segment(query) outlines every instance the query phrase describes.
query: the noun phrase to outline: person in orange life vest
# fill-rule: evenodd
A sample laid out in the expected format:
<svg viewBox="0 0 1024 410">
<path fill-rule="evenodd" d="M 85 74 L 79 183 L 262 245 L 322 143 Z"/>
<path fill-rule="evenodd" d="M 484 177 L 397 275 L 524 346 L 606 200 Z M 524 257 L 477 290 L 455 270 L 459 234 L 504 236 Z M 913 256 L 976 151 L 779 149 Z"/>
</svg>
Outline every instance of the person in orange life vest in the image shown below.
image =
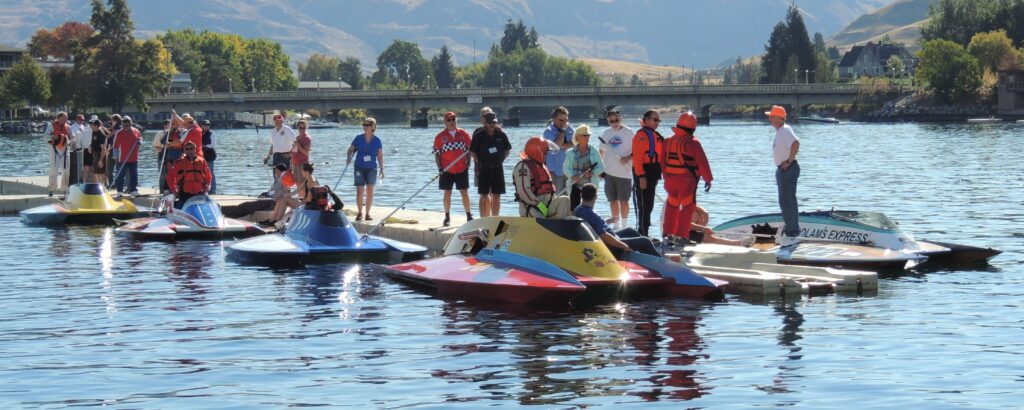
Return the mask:
<svg viewBox="0 0 1024 410">
<path fill-rule="evenodd" d="M 70 175 L 69 171 L 70 163 L 69 149 L 71 132 L 67 119 L 68 116 L 66 112 L 60 112 L 57 117 L 48 127 L 48 129 L 53 128 L 47 133 L 50 137 L 46 142 L 51 146 L 49 150 L 49 179 L 48 186 L 49 196 L 53 196 L 54 191 L 62 192 L 66 192 Z"/>
<path fill-rule="evenodd" d="M 634 207 L 637 215 L 637 231 L 644 236 L 649 236 L 650 216 L 653 211 L 657 184 L 661 176 L 661 169 L 660 162 L 664 137 L 656 131 L 661 120 L 659 111 L 650 108 L 643 115 L 641 122 L 642 128 L 637 131 L 632 140 L 633 184 Z"/>
<path fill-rule="evenodd" d="M 197 146 L 191 142 L 186 142 L 184 148 L 184 156 L 175 161 L 167 176 L 168 185 L 172 194 L 176 197 L 174 206 L 179 209 L 190 197 L 208 193 L 212 179 L 212 174 L 204 159 L 198 155 Z"/>
<path fill-rule="evenodd" d="M 468 191 L 469 184 L 468 175 L 468 169 L 471 158 L 467 153 L 471 144 L 471 137 L 465 130 L 457 127 L 457 118 L 455 112 L 447 112 L 444 117 L 445 128 L 435 136 L 433 151 L 439 172 L 443 172 L 439 179 L 439 189 L 443 191 L 443 203 L 445 215 L 443 226 L 450 226 L 451 189 L 454 185 L 460 192 L 463 207 L 468 221 L 473 219 Z"/>
<path fill-rule="evenodd" d="M 285 164 L 281 163 L 276 165 L 273 169 L 273 173 L 275 181 L 269 192 L 271 197 L 275 200 L 275 206 L 269 219 L 258 222 L 262 225 L 271 226 L 278 221 L 283 218 L 289 208 L 294 208 L 300 205 L 299 201 L 295 198 L 292 190 L 295 186 L 295 182 L 291 172 Z"/>
<path fill-rule="evenodd" d="M 552 176 L 545 163 L 545 156 L 550 151 L 560 149 L 555 143 L 542 137 L 534 136 L 526 142 L 524 150 L 520 153 L 521 161 L 514 167 L 513 174 L 516 201 L 519 202 L 519 216 L 524 217 L 538 217 L 558 219 L 567 217 L 570 213 L 570 201 L 568 196 L 556 196 L 555 187 Z"/>
<path fill-rule="evenodd" d="M 119 195 L 127 192 L 131 195 L 138 195 L 137 184 L 138 186 L 138 158 L 141 147 L 141 133 L 133 125 L 132 119 L 128 116 L 122 116 L 122 129 L 115 134 L 113 144 L 119 157 L 115 158 L 118 164 L 115 174 L 115 185 Z M 124 190 L 126 178 L 127 180 L 127 191 Z"/>
<path fill-rule="evenodd" d="M 713 177 L 709 163 L 700 142 L 693 134 L 697 126 L 697 117 L 690 111 L 681 114 L 673 128 L 673 136 L 664 142 L 661 160 L 661 165 L 665 180 L 664 187 L 668 195 L 664 209 L 662 232 L 663 236 L 689 238 L 690 226 L 696 205 L 696 192 L 699 178 L 705 180 L 705 192 L 710 192 Z"/>
</svg>

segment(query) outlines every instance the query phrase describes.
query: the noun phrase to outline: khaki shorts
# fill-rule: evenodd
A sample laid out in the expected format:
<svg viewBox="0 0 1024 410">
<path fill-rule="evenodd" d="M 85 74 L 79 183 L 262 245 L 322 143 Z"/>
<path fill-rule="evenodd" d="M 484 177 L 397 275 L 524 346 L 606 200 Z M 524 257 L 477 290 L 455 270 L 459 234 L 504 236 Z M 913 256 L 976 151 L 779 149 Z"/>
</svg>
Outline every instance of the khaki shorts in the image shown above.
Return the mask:
<svg viewBox="0 0 1024 410">
<path fill-rule="evenodd" d="M 610 201 L 627 201 L 630 199 L 632 192 L 632 180 L 630 179 L 612 176 L 606 173 L 605 175 L 604 188 L 607 200 Z"/>
</svg>

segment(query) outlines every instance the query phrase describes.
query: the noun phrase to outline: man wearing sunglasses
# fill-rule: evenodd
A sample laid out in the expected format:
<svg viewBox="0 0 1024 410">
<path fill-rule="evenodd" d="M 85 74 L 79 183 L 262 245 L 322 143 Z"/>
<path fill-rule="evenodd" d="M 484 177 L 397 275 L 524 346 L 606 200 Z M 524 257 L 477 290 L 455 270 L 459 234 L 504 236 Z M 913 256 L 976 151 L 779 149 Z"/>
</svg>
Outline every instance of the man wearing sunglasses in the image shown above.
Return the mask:
<svg viewBox="0 0 1024 410">
<path fill-rule="evenodd" d="M 649 236 L 650 216 L 653 211 L 657 184 L 661 177 L 661 170 L 660 159 L 662 155 L 664 137 L 656 130 L 661 121 L 659 111 L 650 108 L 643 115 L 640 130 L 634 135 L 632 143 L 632 152 L 634 187 L 634 198 L 637 216 L 638 232 L 645 236 Z"/>
<path fill-rule="evenodd" d="M 449 226 L 452 189 L 453 185 L 459 190 L 468 222 L 473 219 L 470 206 L 470 201 L 468 193 L 468 168 L 470 160 L 470 155 L 463 155 L 468 151 L 471 144 L 471 137 L 465 130 L 458 127 L 456 113 L 448 112 L 444 115 L 445 127 L 435 138 L 433 148 L 435 159 L 439 172 L 443 172 L 439 179 L 439 189 L 443 191 L 443 203 L 445 215 L 443 226 Z"/>
<path fill-rule="evenodd" d="M 167 175 L 167 182 L 171 192 L 175 196 L 174 207 L 179 210 L 185 202 L 193 196 L 208 193 L 213 176 L 205 160 L 198 155 L 196 144 L 187 141 L 184 145 L 184 156 L 175 161 Z"/>
<path fill-rule="evenodd" d="M 271 131 L 270 140 L 270 147 L 267 155 L 264 159 L 264 163 L 270 161 L 269 166 L 275 167 L 279 164 L 284 164 L 287 168 L 290 164 L 291 148 L 297 136 L 296 132 L 290 127 L 284 124 L 284 117 L 281 113 L 273 116 L 274 127 Z"/>
<path fill-rule="evenodd" d="M 632 139 L 636 131 L 622 124 L 620 113 L 612 107 L 607 110 L 605 114 L 610 127 L 601 135 L 599 149 L 604 166 L 605 176 L 604 190 L 610 205 L 612 216 L 611 223 L 616 227 L 628 227 L 629 201 L 632 190 Z"/>
</svg>

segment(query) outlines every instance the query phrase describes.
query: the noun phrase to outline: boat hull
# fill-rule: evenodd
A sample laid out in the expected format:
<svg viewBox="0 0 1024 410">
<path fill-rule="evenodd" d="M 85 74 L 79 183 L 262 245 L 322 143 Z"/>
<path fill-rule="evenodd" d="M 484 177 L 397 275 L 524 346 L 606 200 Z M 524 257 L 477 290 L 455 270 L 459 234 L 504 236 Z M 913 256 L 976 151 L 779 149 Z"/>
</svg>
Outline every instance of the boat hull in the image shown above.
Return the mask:
<svg viewBox="0 0 1024 410">
<path fill-rule="evenodd" d="M 888 249 L 869 247 L 839 243 L 815 242 L 802 242 L 793 245 L 778 247 L 771 250 L 776 254 L 777 262 L 781 264 L 816 266 L 823 266 L 857 270 L 882 271 L 901 271 L 915 265 L 925 259 L 925 257 L 912 253 Z"/>
<path fill-rule="evenodd" d="M 130 201 L 126 199 L 113 199 L 101 184 L 88 183 L 72 185 L 65 200 L 58 203 L 45 205 L 18 212 L 22 222 L 28 225 L 47 226 L 70 224 L 93 225 L 112 225 L 118 220 L 132 219 L 148 215 L 153 210 L 142 207 L 137 207 Z"/>
<path fill-rule="evenodd" d="M 923 253 L 929 258 L 921 266 L 935 266 L 939 267 L 946 266 L 969 265 L 987 264 L 989 260 L 1003 252 L 1002 250 L 989 247 L 978 247 L 974 246 L 934 241 L 926 241 L 922 240 L 921 242 L 943 248 L 947 249 L 947 251 L 940 251 Z"/>
<path fill-rule="evenodd" d="M 144 217 L 123 221 L 123 225 L 116 229 L 116 233 L 144 240 L 162 240 L 167 241 L 189 239 L 202 240 L 233 239 L 245 238 L 267 234 L 273 231 L 248 222 L 225 218 L 224 228 L 214 229 L 180 224 L 163 217 Z"/>
<path fill-rule="evenodd" d="M 567 305 L 587 290 L 585 286 L 557 268 L 534 259 L 515 255 L 505 255 L 500 252 L 491 252 L 501 256 L 489 258 L 467 254 L 449 255 L 416 262 L 380 267 L 387 276 L 405 283 L 430 290 L 443 297 L 451 297 L 488 303 L 543 305 Z M 555 274 L 544 274 L 556 270 Z"/>
</svg>

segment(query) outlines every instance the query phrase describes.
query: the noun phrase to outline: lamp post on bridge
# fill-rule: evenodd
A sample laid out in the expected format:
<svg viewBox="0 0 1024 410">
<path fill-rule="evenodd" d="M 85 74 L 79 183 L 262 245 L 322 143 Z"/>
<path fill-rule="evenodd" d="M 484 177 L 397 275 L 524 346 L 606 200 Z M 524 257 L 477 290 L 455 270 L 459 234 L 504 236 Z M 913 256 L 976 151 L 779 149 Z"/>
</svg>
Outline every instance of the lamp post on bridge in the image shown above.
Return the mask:
<svg viewBox="0 0 1024 410">
<path fill-rule="evenodd" d="M 232 78 L 229 77 L 228 80 L 229 78 L 229 93 L 231 93 L 233 89 L 232 88 Z"/>
<path fill-rule="evenodd" d="M 521 75 L 521 73 L 517 73 L 518 81 L 518 88 L 522 88 Z"/>
<path fill-rule="evenodd" d="M 500 74 L 500 84 L 499 88 L 504 88 L 503 77 L 504 77 L 504 73 L 502 71 Z"/>
<path fill-rule="evenodd" d="M 794 70 L 794 84 L 798 84 L 798 71 L 799 71 L 796 67 Z"/>
<path fill-rule="evenodd" d="M 809 84 L 809 69 L 805 69 L 805 84 Z"/>
</svg>

